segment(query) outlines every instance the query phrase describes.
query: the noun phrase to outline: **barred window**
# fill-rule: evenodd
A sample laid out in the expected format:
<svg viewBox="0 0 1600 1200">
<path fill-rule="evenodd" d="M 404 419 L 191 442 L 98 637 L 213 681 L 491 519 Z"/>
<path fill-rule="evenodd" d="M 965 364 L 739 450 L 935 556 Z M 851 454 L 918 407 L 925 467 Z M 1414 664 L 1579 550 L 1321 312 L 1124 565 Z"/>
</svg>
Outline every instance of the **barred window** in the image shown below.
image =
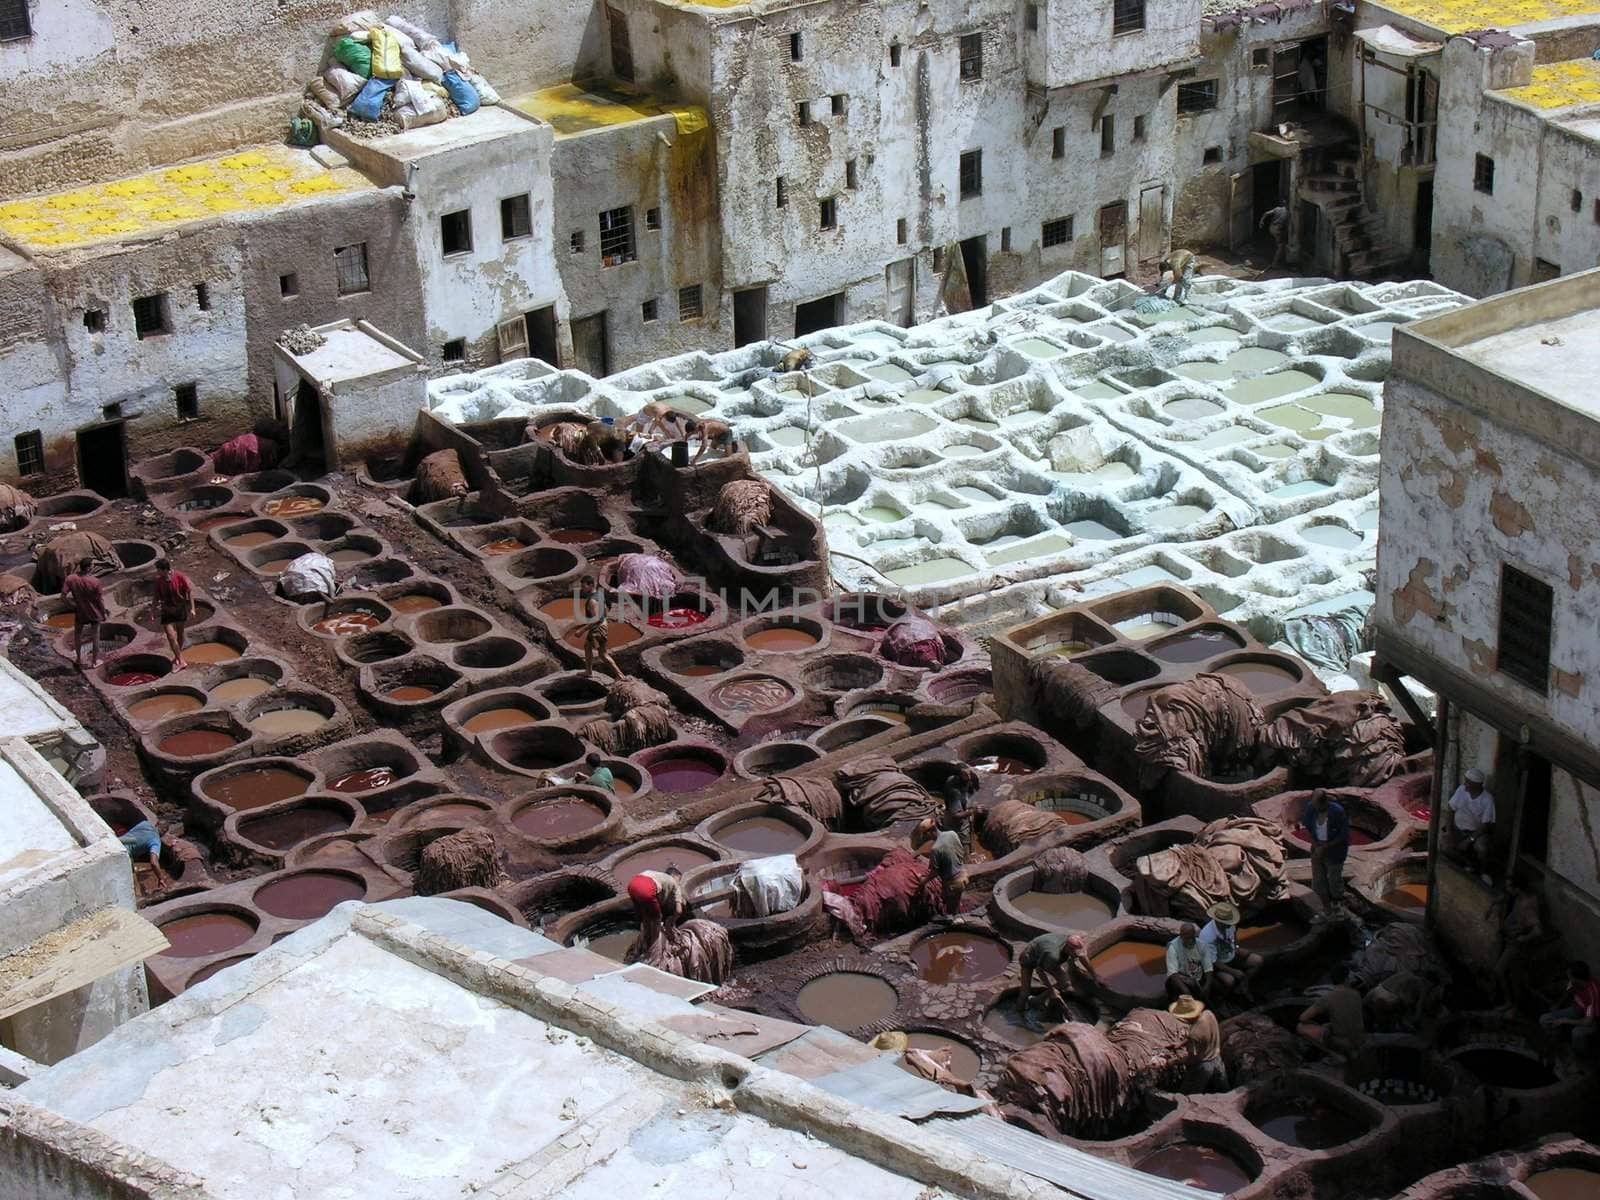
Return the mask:
<svg viewBox="0 0 1600 1200">
<path fill-rule="evenodd" d="M 1146 25 L 1145 12 L 1145 0 L 1114 0 L 1113 25 L 1112 31 L 1114 36 L 1143 31 Z"/>
<path fill-rule="evenodd" d="M 680 321 L 686 321 L 703 317 L 703 297 L 701 285 L 696 284 L 679 288 L 678 293 L 678 308 Z"/>
<path fill-rule="evenodd" d="M 961 36 L 959 50 L 959 72 L 961 81 L 981 80 L 983 68 L 983 50 L 981 33 Z"/>
<path fill-rule="evenodd" d="M 1191 113 L 1216 109 L 1218 102 L 1218 80 L 1212 79 L 1179 84 L 1177 96 L 1177 112 L 1182 113 Z"/>
<path fill-rule="evenodd" d="M 42 431 L 36 431 L 15 435 L 14 444 L 18 475 L 25 476 L 38 474 L 43 471 Z"/>
<path fill-rule="evenodd" d="M 367 251 L 367 243 L 363 242 L 336 248 L 334 254 L 339 296 L 370 291 Z"/>
<path fill-rule="evenodd" d="M 153 295 L 135 298 L 132 302 L 132 306 L 137 337 L 142 339 L 172 332 L 168 313 L 167 294 L 162 293 Z"/>
<path fill-rule="evenodd" d="M 1042 224 L 1041 239 L 1043 247 L 1047 248 L 1062 245 L 1068 242 L 1072 239 L 1073 234 L 1071 217 L 1048 220 Z"/>
<path fill-rule="evenodd" d="M 1502 565 L 1497 666 L 1500 671 L 1528 687 L 1542 693 L 1547 691 L 1553 614 L 1553 590 L 1551 586 L 1509 565 Z"/>
<path fill-rule="evenodd" d="M 976 197 L 982 194 L 982 149 L 964 152 L 960 155 L 959 166 L 959 194 L 961 199 Z"/>
<path fill-rule="evenodd" d="M 0 41 L 18 40 L 31 37 L 33 33 L 28 13 L 27 0 L 0 0 Z"/>
<path fill-rule="evenodd" d="M 635 261 L 637 257 L 631 206 L 626 206 L 599 213 L 600 251 L 603 267 L 609 267 Z"/>
</svg>

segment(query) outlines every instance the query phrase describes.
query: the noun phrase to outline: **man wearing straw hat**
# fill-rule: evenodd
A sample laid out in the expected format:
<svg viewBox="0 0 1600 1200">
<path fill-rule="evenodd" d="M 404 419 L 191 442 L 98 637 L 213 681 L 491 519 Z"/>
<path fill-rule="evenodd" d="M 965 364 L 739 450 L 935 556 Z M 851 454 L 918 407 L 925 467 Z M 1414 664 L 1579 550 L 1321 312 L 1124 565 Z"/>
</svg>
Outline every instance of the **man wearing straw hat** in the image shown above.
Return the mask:
<svg viewBox="0 0 1600 1200">
<path fill-rule="evenodd" d="M 1211 906 L 1206 912 L 1210 920 L 1199 932 L 1198 940 L 1213 947 L 1215 959 L 1213 971 L 1217 984 L 1225 991 L 1236 993 L 1243 999 L 1250 1000 L 1251 980 L 1264 961 L 1261 955 L 1239 948 L 1237 934 L 1241 916 L 1239 909 L 1232 902 L 1222 901 Z"/>
<path fill-rule="evenodd" d="M 1169 1013 L 1190 1025 L 1189 1042 L 1190 1066 L 1185 1090 L 1192 1093 L 1223 1092 L 1228 1090 L 1228 1075 L 1222 1056 L 1222 1040 L 1220 1027 L 1215 1016 L 1204 1003 L 1192 996 L 1182 995 L 1167 1008 Z"/>
</svg>

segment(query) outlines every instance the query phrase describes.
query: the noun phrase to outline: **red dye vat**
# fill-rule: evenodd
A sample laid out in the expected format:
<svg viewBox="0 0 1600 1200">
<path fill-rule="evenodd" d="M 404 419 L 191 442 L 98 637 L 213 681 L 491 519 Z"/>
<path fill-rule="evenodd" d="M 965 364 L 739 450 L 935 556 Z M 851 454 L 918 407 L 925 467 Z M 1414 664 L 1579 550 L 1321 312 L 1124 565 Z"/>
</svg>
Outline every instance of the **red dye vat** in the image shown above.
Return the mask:
<svg viewBox="0 0 1600 1200">
<path fill-rule="evenodd" d="M 135 671 L 112 675 L 108 681 L 115 686 L 133 686 L 147 684 L 154 681 L 159 677 L 151 673 Z"/>
<path fill-rule="evenodd" d="M 387 786 L 395 780 L 395 772 L 392 767 L 381 766 L 352 772 L 335 779 L 328 785 L 331 790 L 343 793 L 363 792 Z"/>
<path fill-rule="evenodd" d="M 1410 816 L 1414 819 L 1422 823 L 1431 823 L 1431 806 L 1427 805 L 1421 805 L 1408 810 Z"/>
<path fill-rule="evenodd" d="M 1362 846 L 1372 844 L 1377 838 L 1371 833 L 1351 824 L 1350 829 L 1350 846 Z M 1290 831 L 1289 836 L 1304 845 L 1310 845 L 1311 841 L 1309 833 L 1302 827 L 1297 827 Z"/>
<path fill-rule="evenodd" d="M 651 615 L 647 618 L 647 622 L 651 627 L 661 629 L 677 629 L 695 626 L 706 621 L 710 615 L 695 608 L 686 607 L 670 609 L 664 612 Z"/>
</svg>

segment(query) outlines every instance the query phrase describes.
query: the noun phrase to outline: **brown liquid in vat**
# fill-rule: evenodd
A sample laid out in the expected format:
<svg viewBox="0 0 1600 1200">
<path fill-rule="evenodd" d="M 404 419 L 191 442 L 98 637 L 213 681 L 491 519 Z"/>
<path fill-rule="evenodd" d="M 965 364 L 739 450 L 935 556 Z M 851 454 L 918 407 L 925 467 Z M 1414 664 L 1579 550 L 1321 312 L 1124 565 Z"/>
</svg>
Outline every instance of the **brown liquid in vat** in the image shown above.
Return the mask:
<svg viewBox="0 0 1600 1200">
<path fill-rule="evenodd" d="M 1054 928 L 1080 930 L 1094 929 L 1110 920 L 1113 914 L 1110 906 L 1091 893 L 1049 893 L 1029 891 L 1012 898 L 1010 903 L 1020 912 L 1041 924 Z"/>
<path fill-rule="evenodd" d="M 223 952 L 242 944 L 253 936 L 256 927 L 241 916 L 223 912 L 203 912 L 197 914 L 181 917 L 160 927 L 172 945 L 161 954 L 171 957 L 200 957 Z"/>
<path fill-rule="evenodd" d="M 444 603 L 433 596 L 422 593 L 413 593 L 397 597 L 387 602 L 392 611 L 398 614 L 406 615 L 429 611 L 442 607 Z"/>
<path fill-rule="evenodd" d="M 361 792 L 386 787 L 395 780 L 396 774 L 393 768 L 386 766 L 380 766 L 351 772 L 334 779 L 329 785 L 330 789 L 342 793 Z"/>
<path fill-rule="evenodd" d="M 205 793 L 215 800 L 236 810 L 252 809 L 303 795 L 309 787 L 309 781 L 298 773 L 279 767 L 260 767 L 242 771 L 205 784 Z"/>
<path fill-rule="evenodd" d="M 241 657 L 241 652 L 229 645 L 219 641 L 211 641 L 192 644 L 184 649 L 184 660 L 191 665 L 209 665 L 232 661 Z"/>
<path fill-rule="evenodd" d="M 505 729 L 521 727 L 537 723 L 537 718 L 525 709 L 507 706 L 485 710 L 470 717 L 463 726 L 468 733 L 479 734 L 493 732 Z"/>
<path fill-rule="evenodd" d="M 1092 961 L 1101 982 L 1109 988 L 1122 993 L 1143 998 L 1153 998 L 1163 994 L 1166 974 L 1165 948 L 1161 944 L 1129 941 L 1121 941 L 1093 956 Z"/>
<path fill-rule="evenodd" d="M 714 837 L 717 842 L 737 851 L 766 856 L 792 853 L 806 841 L 806 834 L 799 827 L 778 817 L 756 816 L 737 821 L 719 830 Z"/>
<path fill-rule="evenodd" d="M 202 701 L 197 697 L 183 693 L 169 693 L 143 699 L 129 706 L 128 713 L 134 719 L 145 721 L 154 721 L 177 715 L 198 711 L 204 706 Z"/>
<path fill-rule="evenodd" d="M 278 498 L 268 501 L 262 508 L 263 513 L 274 516 L 297 516 L 320 511 L 325 505 L 321 499 L 313 496 L 292 496 Z"/>
<path fill-rule="evenodd" d="M 752 650 L 772 652 L 797 652 L 807 650 L 819 644 L 820 638 L 806 629 L 790 626 L 778 626 L 762 629 L 745 636 L 745 642 Z"/>
<path fill-rule="evenodd" d="M 271 736 L 282 736 L 312 732 L 326 724 L 328 718 L 313 709 L 290 707 L 262 712 L 250 721 L 251 728 L 260 733 Z"/>
<path fill-rule="evenodd" d="M 1531 1174 L 1524 1182 L 1530 1191 L 1541 1200 L 1593 1200 L 1600 1195 L 1600 1172 L 1591 1171 L 1578 1168 L 1556 1168 Z"/>
<path fill-rule="evenodd" d="M 1010 955 L 1004 942 L 979 934 L 952 931 L 923 938 L 912 946 L 911 955 L 923 980 L 935 985 L 977 982 L 1003 974 L 1010 965 Z"/>
<path fill-rule="evenodd" d="M 244 676 L 220 683 L 208 693 L 210 699 L 218 703 L 229 704 L 252 698 L 269 690 L 274 686 L 271 681 L 257 676 Z"/>
<path fill-rule="evenodd" d="M 255 893 L 253 903 L 263 911 L 288 920 L 313 920 L 324 915 L 339 903 L 360 898 L 366 893 L 365 885 L 358 879 L 330 872 L 310 871 L 268 883 Z"/>
<path fill-rule="evenodd" d="M 823 975 L 805 984 L 797 994 L 796 1005 L 801 1015 L 810 1023 L 848 1030 L 871 1024 L 888 1016 L 898 1006 L 898 996 L 891 984 L 876 976 L 862 972 L 840 971 Z"/>
<path fill-rule="evenodd" d="M 219 753 L 238 744 L 238 740 L 232 733 L 222 730 L 197 728 L 170 735 L 162 740 L 158 747 L 163 753 L 176 757 L 195 757 Z"/>
<path fill-rule="evenodd" d="M 604 821 L 606 814 L 600 807 L 579 797 L 558 797 L 525 807 L 518 811 L 512 822 L 514 826 L 532 838 L 544 840 L 560 839 L 574 836 L 592 828 Z"/>
<path fill-rule="evenodd" d="M 436 689 L 420 685 L 402 685 L 385 693 L 385 698 L 392 701 L 401 702 L 415 702 L 427 699 L 437 695 Z"/>
</svg>

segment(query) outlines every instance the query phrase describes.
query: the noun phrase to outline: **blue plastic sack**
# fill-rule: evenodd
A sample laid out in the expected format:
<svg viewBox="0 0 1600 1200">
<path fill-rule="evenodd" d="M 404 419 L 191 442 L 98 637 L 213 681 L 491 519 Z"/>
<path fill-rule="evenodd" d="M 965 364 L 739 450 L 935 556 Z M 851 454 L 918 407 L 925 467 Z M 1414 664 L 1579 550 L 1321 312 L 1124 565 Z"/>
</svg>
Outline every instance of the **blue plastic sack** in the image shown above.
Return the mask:
<svg viewBox="0 0 1600 1200">
<path fill-rule="evenodd" d="M 445 71 L 441 81 L 450 99 L 457 107 L 463 115 L 470 115 L 480 107 L 480 100 L 477 90 L 455 70 Z"/>
<path fill-rule="evenodd" d="M 375 121 L 381 119 L 384 100 L 395 85 L 396 80 L 372 78 L 367 81 L 358 95 L 351 103 L 348 109 L 350 115 L 362 120 Z"/>
</svg>

